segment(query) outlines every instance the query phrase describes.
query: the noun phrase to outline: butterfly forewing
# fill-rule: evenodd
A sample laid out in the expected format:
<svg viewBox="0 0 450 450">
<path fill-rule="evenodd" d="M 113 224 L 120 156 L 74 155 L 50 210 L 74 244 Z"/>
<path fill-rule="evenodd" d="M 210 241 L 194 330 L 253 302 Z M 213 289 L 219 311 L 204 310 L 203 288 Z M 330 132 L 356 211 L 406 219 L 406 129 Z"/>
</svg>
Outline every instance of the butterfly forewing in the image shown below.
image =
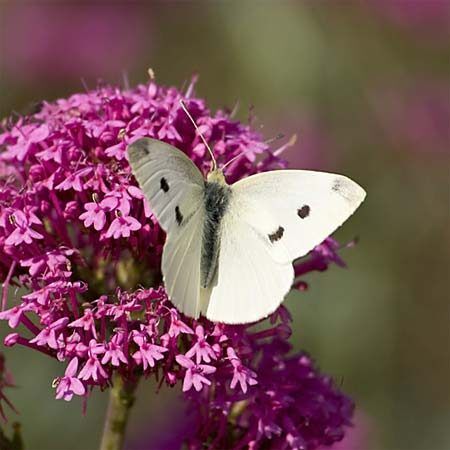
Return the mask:
<svg viewBox="0 0 450 450">
<path fill-rule="evenodd" d="M 281 170 L 262 173 L 240 180 L 232 186 L 236 206 L 240 211 L 240 218 L 256 231 L 258 235 L 265 240 L 267 247 L 275 261 L 286 262 L 303 256 L 319 244 L 338 228 L 357 208 L 365 197 L 365 191 L 356 183 L 345 176 L 322 172 L 295 170 Z"/>
<path fill-rule="evenodd" d="M 203 188 L 204 180 L 199 170 L 194 164 L 184 153 L 170 145 L 150 138 L 141 138 L 128 147 L 129 160 L 135 176 L 139 184 L 150 204 L 152 210 L 164 230 L 168 232 L 177 228 L 182 222 L 186 223 L 197 209 L 203 204 Z"/>
</svg>

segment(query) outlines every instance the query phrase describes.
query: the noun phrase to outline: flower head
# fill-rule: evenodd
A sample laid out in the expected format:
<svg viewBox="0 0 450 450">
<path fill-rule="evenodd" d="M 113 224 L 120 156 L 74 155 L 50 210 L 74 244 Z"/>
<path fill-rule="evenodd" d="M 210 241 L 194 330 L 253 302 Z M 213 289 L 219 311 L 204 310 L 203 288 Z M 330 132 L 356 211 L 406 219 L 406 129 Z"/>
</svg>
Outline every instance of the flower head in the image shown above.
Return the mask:
<svg viewBox="0 0 450 450">
<path fill-rule="evenodd" d="M 255 172 L 281 167 L 285 164 L 249 126 L 233 120 L 223 110 L 211 115 L 203 100 L 192 97 L 193 86 L 184 94 L 174 88 L 164 88 L 151 83 L 129 90 L 108 86 L 43 105 L 41 112 L 13 123 L 5 121 L 0 140 L 0 277 L 4 284 L 2 303 L 7 307 L 0 313 L 0 318 L 18 330 L 4 340 L 8 346 L 23 345 L 55 358 L 66 366 L 65 375 L 55 380 L 56 397 L 69 401 L 75 395 L 88 397 L 92 390 L 108 388 L 115 374 L 131 381 L 140 376 L 153 377 L 171 386 L 181 384 L 190 408 L 196 413 L 197 425 L 185 439 L 196 449 L 203 442 L 214 442 L 210 448 L 223 448 L 227 445 L 275 448 L 313 448 L 339 440 L 351 416 L 351 402 L 335 389 L 330 379 L 319 374 L 307 355 L 289 355 L 290 315 L 283 305 L 268 320 L 259 325 L 231 326 L 212 323 L 204 318 L 195 320 L 184 317 L 171 304 L 161 283 L 160 263 L 165 236 L 131 173 L 125 154 L 128 145 L 143 136 L 162 139 L 184 151 L 205 174 L 209 169 L 210 161 L 201 140 L 179 104 L 182 98 L 205 136 L 213 145 L 219 165 L 246 150 L 245 154 L 233 164 L 227 174 L 230 182 Z M 298 277 L 312 270 L 324 270 L 331 261 L 340 264 L 335 241 L 328 240 L 297 266 Z M 29 291 L 6 306 L 8 286 L 13 280 Z"/>
</svg>

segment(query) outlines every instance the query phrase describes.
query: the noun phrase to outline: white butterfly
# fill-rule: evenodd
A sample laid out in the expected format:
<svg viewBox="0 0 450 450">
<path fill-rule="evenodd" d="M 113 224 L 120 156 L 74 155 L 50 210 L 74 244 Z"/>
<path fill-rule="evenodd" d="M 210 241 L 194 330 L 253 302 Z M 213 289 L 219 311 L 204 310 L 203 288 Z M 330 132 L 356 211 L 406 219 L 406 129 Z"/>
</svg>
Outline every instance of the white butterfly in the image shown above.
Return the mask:
<svg viewBox="0 0 450 450">
<path fill-rule="evenodd" d="M 230 185 L 226 183 L 222 170 L 213 168 L 205 180 L 197 167 L 183 152 L 164 142 L 148 138 L 141 138 L 128 147 L 128 155 L 132 170 L 156 217 L 167 235 L 162 258 L 162 270 L 165 286 L 172 303 L 186 315 L 195 318 L 202 314 L 212 321 L 234 324 L 253 322 L 265 317 L 278 307 L 290 289 L 294 279 L 293 261 L 307 253 L 326 238 L 354 212 L 365 197 L 365 191 L 357 184 L 345 176 L 328 173 L 302 170 L 279 170 L 256 174 Z"/>
</svg>

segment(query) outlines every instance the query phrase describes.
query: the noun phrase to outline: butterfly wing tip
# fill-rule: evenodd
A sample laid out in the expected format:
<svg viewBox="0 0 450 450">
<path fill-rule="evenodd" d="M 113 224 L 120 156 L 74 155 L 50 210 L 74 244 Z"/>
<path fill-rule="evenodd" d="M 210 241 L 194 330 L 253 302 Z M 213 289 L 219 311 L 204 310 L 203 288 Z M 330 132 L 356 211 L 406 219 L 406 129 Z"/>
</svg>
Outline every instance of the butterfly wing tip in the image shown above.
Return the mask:
<svg viewBox="0 0 450 450">
<path fill-rule="evenodd" d="M 150 151 L 150 138 L 140 138 L 128 146 L 127 151 L 130 163 L 134 164 L 133 163 L 140 160 L 145 157 L 149 155 Z"/>
<path fill-rule="evenodd" d="M 349 178 L 344 176 L 337 176 L 332 182 L 331 190 L 339 195 L 351 205 L 354 205 L 355 209 L 362 203 L 366 196 L 366 191 L 358 184 Z"/>
</svg>

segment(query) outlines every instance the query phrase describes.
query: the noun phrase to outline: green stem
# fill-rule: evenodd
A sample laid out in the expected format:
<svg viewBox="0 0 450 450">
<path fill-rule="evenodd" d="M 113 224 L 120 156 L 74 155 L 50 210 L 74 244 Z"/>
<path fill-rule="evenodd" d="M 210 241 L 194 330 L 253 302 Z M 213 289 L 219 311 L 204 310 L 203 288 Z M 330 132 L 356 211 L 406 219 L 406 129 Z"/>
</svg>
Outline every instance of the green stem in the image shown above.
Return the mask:
<svg viewBox="0 0 450 450">
<path fill-rule="evenodd" d="M 7 438 L 4 433 L 0 427 L 0 450 L 24 450 L 24 446 L 21 434 L 21 427 L 19 423 L 15 422 L 12 426 L 13 430 L 13 434 L 11 439 Z"/>
<path fill-rule="evenodd" d="M 132 383 L 124 381 L 120 375 L 115 375 L 113 379 L 113 385 L 110 391 L 109 402 L 104 427 L 100 448 L 100 450 L 121 450 L 123 446 L 128 419 L 130 410 L 134 402 L 134 393 L 137 386 L 137 382 Z"/>
</svg>

